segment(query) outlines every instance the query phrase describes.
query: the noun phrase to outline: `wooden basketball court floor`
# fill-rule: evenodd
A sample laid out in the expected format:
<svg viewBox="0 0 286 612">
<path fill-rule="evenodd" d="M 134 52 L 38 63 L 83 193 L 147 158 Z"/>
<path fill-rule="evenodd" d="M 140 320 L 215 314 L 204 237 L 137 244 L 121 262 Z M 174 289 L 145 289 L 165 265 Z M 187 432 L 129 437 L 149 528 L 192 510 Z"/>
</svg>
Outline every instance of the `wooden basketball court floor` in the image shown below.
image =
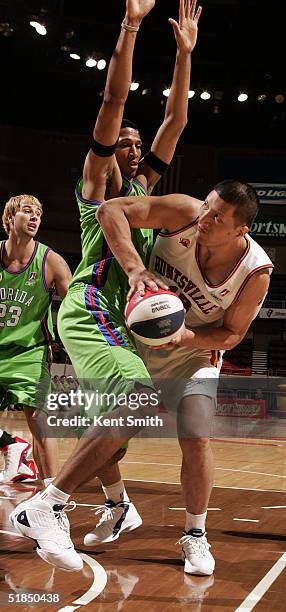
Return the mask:
<svg viewBox="0 0 286 612">
<path fill-rule="evenodd" d="M 184 505 L 179 485 L 180 451 L 176 440 L 135 440 L 131 441 L 129 450 L 121 465 L 127 489 L 143 518 L 143 526 L 132 532 L 124 534 L 116 542 L 90 549 L 83 546 L 83 536 L 96 523 L 94 505 L 103 503 L 103 497 L 97 481 L 84 486 L 74 497 L 78 505 L 69 515 L 73 539 L 84 560 L 84 570 L 78 573 L 70 573 L 59 570 L 41 560 L 33 550 L 34 546 L 30 540 L 13 534 L 13 528 L 8 522 L 8 516 L 13 507 L 41 488 L 41 482 L 30 484 L 0 485 L 1 548 L 0 577 L 1 609 L 45 610 L 66 612 L 95 610 L 99 612 L 123 612 L 228 611 L 267 611 L 286 610 L 286 452 L 285 442 L 277 440 L 229 439 L 212 441 L 216 464 L 215 482 L 208 513 L 208 536 L 216 562 L 214 577 L 197 577 L 184 574 L 178 544 L 184 522 Z M 22 413 L 9 413 L 0 420 L 0 427 L 30 438 Z M 74 445 L 74 440 L 59 440 L 61 463 L 67 459 Z M 35 593 L 59 595 L 59 601 L 36 603 Z M 23 596 L 33 593 L 34 604 L 23 601 Z M 10 593 L 14 602 L 8 606 L 6 602 Z"/>
</svg>

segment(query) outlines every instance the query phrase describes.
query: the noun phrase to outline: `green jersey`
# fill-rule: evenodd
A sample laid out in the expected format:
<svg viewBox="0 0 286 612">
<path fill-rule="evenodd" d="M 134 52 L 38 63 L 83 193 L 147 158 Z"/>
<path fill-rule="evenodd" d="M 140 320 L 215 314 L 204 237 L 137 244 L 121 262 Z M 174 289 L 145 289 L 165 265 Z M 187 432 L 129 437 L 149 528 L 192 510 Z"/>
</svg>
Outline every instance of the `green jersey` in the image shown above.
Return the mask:
<svg viewBox="0 0 286 612">
<path fill-rule="evenodd" d="M 18 272 L 9 272 L 4 266 L 5 241 L 1 241 L 0 246 L 0 350 L 10 349 L 17 346 L 27 348 L 39 345 L 50 345 L 53 335 L 53 329 L 50 304 L 51 304 L 51 292 L 46 285 L 45 276 L 45 264 L 47 255 L 50 249 L 46 246 L 36 241 L 33 253 L 25 268 Z"/>
<path fill-rule="evenodd" d="M 83 179 L 80 179 L 76 189 L 76 197 L 80 212 L 82 255 L 82 259 L 74 274 L 69 286 L 69 292 L 84 288 L 85 292 L 86 307 L 93 310 L 97 308 L 108 308 L 108 312 L 114 315 L 125 308 L 126 295 L 129 289 L 127 277 L 113 255 L 106 241 L 101 228 L 95 218 L 96 209 L 102 202 L 86 200 L 82 197 L 82 191 Z M 133 243 L 138 253 L 147 266 L 153 242 L 153 231 L 149 229 L 132 229 L 132 236 Z M 146 191 L 143 185 L 136 178 L 131 182 L 123 176 L 123 184 L 121 195 L 128 195 L 133 196 L 146 195 Z"/>
</svg>

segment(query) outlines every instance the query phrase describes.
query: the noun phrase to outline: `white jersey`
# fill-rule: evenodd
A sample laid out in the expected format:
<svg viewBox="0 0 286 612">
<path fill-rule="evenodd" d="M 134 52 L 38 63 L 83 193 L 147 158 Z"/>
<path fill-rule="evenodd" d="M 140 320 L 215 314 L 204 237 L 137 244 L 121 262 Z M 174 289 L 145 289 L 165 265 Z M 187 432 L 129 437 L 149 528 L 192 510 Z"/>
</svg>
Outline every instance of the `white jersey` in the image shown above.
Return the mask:
<svg viewBox="0 0 286 612">
<path fill-rule="evenodd" d="M 149 269 L 164 280 L 171 290 L 177 293 L 182 300 L 186 310 L 186 327 L 191 328 L 207 325 L 218 326 L 222 324 L 224 311 L 237 300 L 243 289 L 251 276 L 261 269 L 267 269 L 271 272 L 273 268 L 272 262 L 260 245 L 247 234 L 245 235 L 246 241 L 246 248 L 240 259 L 225 279 L 218 284 L 212 285 L 204 276 L 199 263 L 199 255 L 200 247 L 195 237 L 198 219 L 189 226 L 181 230 L 171 233 L 161 232 L 158 236 L 151 255 Z"/>
</svg>

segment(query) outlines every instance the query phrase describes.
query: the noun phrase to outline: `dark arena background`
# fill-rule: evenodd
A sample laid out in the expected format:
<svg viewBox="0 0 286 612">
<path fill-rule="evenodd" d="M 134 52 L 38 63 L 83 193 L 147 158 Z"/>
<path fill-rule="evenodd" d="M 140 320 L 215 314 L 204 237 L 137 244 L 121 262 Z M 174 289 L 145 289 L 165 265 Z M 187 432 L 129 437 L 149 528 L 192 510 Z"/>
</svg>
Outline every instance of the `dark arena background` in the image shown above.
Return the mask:
<svg viewBox="0 0 286 612">
<path fill-rule="evenodd" d="M 45 563 L 35 555 L 31 541 L 14 533 L 7 517 L 15 505 L 42 489 L 42 483 L 0 485 L 0 602 L 5 610 L 11 593 L 10 609 L 32 610 L 28 593 L 59 593 L 59 600 L 39 601 L 36 610 L 96 610 L 100 612 L 245 611 L 285 611 L 286 547 L 286 218 L 286 105 L 285 2 L 276 0 L 203 0 L 197 45 L 192 57 L 192 72 L 187 125 L 177 147 L 174 161 L 154 191 L 159 195 L 180 192 L 204 198 L 219 180 L 236 178 L 250 182 L 258 190 L 261 206 L 250 233 L 268 254 L 275 267 L 266 301 L 243 341 L 225 354 L 212 441 L 216 467 L 215 480 L 208 516 L 208 535 L 218 565 L 214 576 L 201 577 L 184 574 L 174 542 L 180 538 L 185 506 L 180 487 L 180 449 L 175 439 L 134 438 L 121 465 L 128 489 L 143 519 L 143 526 L 115 542 L 89 550 L 82 545 L 83 535 L 94 520 L 95 505 L 103 503 L 100 486 L 96 480 L 97 497 L 90 483 L 75 494 L 78 511 L 70 514 L 74 541 L 85 562 L 82 574 L 68 574 Z M 1 80 L 0 151 L 0 190 L 1 212 L 10 196 L 23 193 L 36 195 L 43 204 L 43 219 L 38 239 L 63 255 L 73 272 L 81 258 L 79 217 L 74 192 L 90 142 L 95 119 L 101 104 L 108 65 L 125 11 L 125 0 L 29 0 L 0 0 L 0 56 Z M 178 0 L 157 0 L 155 7 L 140 29 L 134 56 L 134 70 L 125 115 L 138 124 L 146 152 L 163 118 L 177 48 L 168 18 L 177 18 Z M 77 383 L 71 363 L 57 333 L 56 321 L 60 298 L 53 296 L 53 318 L 55 337 L 52 374 L 57 391 L 76 387 Z M 12 406 L 0 415 L 0 428 L 31 439 L 21 406 Z M 64 438 L 58 440 L 62 465 L 75 445 L 75 439 Z M 15 599 L 18 593 L 26 594 L 28 599 Z M 40 23 L 40 33 L 30 23 Z M 1 226 L 0 241 L 6 238 Z"/>
</svg>

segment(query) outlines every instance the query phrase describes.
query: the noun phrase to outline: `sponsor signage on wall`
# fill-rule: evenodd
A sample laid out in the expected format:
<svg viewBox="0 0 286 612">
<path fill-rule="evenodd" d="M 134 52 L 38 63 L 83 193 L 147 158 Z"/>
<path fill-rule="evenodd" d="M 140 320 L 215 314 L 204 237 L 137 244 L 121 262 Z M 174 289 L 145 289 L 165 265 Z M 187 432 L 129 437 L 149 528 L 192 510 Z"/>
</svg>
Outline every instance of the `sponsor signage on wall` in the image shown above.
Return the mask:
<svg viewBox="0 0 286 612">
<path fill-rule="evenodd" d="M 251 183 L 258 193 L 259 199 L 262 204 L 286 204 L 286 184 L 259 183 Z"/>
<path fill-rule="evenodd" d="M 282 319 L 286 319 L 286 309 L 280 308 L 281 309 L 267 308 L 261 308 L 259 315 L 260 318 L 269 318 Z"/>
<path fill-rule="evenodd" d="M 271 218 L 260 218 L 256 219 L 252 224 L 250 229 L 250 233 L 254 236 L 260 237 L 275 238 L 286 238 L 286 218 L 282 219 L 276 218 Z"/>
<path fill-rule="evenodd" d="M 216 416 L 231 416 L 253 418 L 266 418 L 267 414 L 267 404 L 265 400 L 238 399 L 234 401 L 229 399 L 218 399 L 216 410 Z"/>
</svg>

